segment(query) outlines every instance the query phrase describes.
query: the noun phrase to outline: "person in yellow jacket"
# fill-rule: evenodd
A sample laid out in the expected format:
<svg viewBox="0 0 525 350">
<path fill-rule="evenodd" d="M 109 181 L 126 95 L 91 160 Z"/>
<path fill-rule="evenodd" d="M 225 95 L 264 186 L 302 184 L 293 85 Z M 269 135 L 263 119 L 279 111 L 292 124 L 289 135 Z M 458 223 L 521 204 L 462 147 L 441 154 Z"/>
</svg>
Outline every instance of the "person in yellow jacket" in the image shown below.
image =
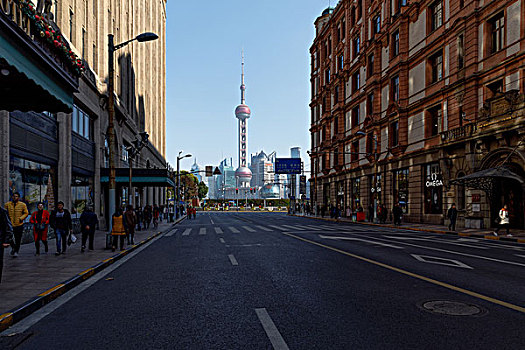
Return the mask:
<svg viewBox="0 0 525 350">
<path fill-rule="evenodd" d="M 113 215 L 112 220 L 112 229 L 111 234 L 113 237 L 112 251 L 114 252 L 117 246 L 119 236 L 120 238 L 120 250 L 124 250 L 124 242 L 126 237 L 126 233 L 127 225 L 122 211 L 119 207 Z"/>
<path fill-rule="evenodd" d="M 20 194 L 16 191 L 12 196 L 12 201 L 6 203 L 5 208 L 7 211 L 13 227 L 14 241 L 11 245 L 12 249 L 10 254 L 14 257 L 18 257 L 18 254 L 20 249 L 24 226 L 24 221 L 29 215 L 29 213 L 26 204 L 20 201 Z"/>
</svg>

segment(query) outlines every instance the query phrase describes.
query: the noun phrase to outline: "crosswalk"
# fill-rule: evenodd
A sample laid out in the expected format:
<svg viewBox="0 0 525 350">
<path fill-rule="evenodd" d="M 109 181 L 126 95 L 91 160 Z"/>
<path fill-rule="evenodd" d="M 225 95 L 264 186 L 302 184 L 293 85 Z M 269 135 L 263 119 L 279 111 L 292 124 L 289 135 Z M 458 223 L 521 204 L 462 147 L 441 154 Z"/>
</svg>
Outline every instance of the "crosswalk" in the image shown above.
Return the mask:
<svg viewBox="0 0 525 350">
<path fill-rule="evenodd" d="M 210 233 L 223 234 L 225 231 L 233 234 L 246 233 L 254 233 L 277 232 L 292 232 L 297 231 L 306 232 L 310 231 L 314 232 L 335 231 L 340 231 L 341 227 L 326 225 L 314 225 L 296 224 L 292 225 L 288 224 L 276 225 L 251 225 L 229 226 L 222 226 L 214 224 L 212 227 L 193 227 L 177 230 L 172 230 L 164 236 L 167 237 L 176 236 L 179 232 L 183 236 L 188 236 L 192 235 L 205 236 Z"/>
</svg>

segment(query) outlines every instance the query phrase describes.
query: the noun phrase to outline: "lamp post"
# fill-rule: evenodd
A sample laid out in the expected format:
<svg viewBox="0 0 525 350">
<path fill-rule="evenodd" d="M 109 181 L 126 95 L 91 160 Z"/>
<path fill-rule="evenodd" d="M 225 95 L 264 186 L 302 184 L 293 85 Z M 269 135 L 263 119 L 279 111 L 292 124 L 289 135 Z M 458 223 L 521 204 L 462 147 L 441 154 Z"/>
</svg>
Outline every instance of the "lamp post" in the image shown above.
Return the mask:
<svg viewBox="0 0 525 350">
<path fill-rule="evenodd" d="M 313 167 L 314 175 L 313 173 L 314 181 L 314 189 L 313 193 L 312 209 L 317 217 L 317 189 L 316 182 L 318 171 L 318 161 L 316 157 L 314 164 L 313 162 Z M 312 152 L 308 150 L 307 153 L 310 157 L 311 165 L 314 154 Z"/>
<path fill-rule="evenodd" d="M 178 154 L 177 159 L 177 169 L 176 174 L 177 172 L 176 196 L 175 209 L 176 219 L 180 218 L 179 217 L 179 211 L 178 207 L 180 186 L 180 175 L 179 170 L 180 164 L 180 160 L 184 158 L 190 157 L 192 156 L 191 154 L 187 154 L 183 156 L 180 155 L 184 152 L 182 151 L 181 150 Z"/>
<path fill-rule="evenodd" d="M 112 222 L 112 216 L 116 208 L 116 161 L 115 157 L 117 152 L 116 148 L 114 122 L 115 115 L 114 80 L 114 52 L 121 48 L 136 40 L 140 42 L 144 42 L 158 39 L 158 35 L 149 32 L 143 33 L 134 38 L 117 45 L 114 44 L 114 34 L 108 34 L 108 105 L 108 134 L 110 170 L 109 179 L 109 202 L 108 204 L 110 221 L 109 222 L 109 230 L 111 230 Z"/>
<path fill-rule="evenodd" d="M 372 152 L 372 153 L 374 157 L 374 167 L 373 182 L 372 189 L 374 189 L 374 222 L 378 221 L 377 220 L 377 198 L 378 194 L 377 189 L 377 175 L 378 159 L 378 155 L 377 150 L 378 142 L 377 138 L 375 134 L 371 134 L 374 141 L 374 152 Z M 358 131 L 354 134 L 357 136 L 367 136 L 365 135 L 367 134 L 362 131 Z"/>
<path fill-rule="evenodd" d="M 136 139 L 133 141 L 133 145 L 125 147 L 128 152 L 129 174 L 128 201 L 128 205 L 135 207 L 134 198 L 134 194 L 132 190 L 132 171 L 133 161 L 135 157 L 139 155 L 142 149 L 147 145 L 149 136 L 148 132 L 142 132 L 138 134 L 140 135 L 140 139 Z"/>
</svg>

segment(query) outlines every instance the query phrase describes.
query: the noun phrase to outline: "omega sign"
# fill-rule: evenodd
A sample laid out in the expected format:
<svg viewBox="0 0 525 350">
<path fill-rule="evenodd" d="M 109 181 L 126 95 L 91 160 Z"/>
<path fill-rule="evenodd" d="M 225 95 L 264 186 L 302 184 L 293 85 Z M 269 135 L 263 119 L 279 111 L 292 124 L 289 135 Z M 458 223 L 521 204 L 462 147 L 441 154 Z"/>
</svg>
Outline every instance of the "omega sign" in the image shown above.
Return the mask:
<svg viewBox="0 0 525 350">
<path fill-rule="evenodd" d="M 443 186 L 443 183 L 441 174 L 432 173 L 429 180 L 426 181 L 426 187 L 438 187 Z"/>
</svg>

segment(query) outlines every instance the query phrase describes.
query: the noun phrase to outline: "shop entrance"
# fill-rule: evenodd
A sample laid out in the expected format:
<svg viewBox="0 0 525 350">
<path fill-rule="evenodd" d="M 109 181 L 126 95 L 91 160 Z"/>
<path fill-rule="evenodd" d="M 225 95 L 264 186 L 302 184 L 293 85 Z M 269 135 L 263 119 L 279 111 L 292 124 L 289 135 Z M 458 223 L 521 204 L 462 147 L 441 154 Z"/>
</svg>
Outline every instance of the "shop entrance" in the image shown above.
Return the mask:
<svg viewBox="0 0 525 350">
<path fill-rule="evenodd" d="M 490 221 L 494 223 L 499 214 L 500 209 L 506 204 L 509 212 L 510 226 L 512 228 L 516 228 L 521 229 L 525 228 L 525 209 L 523 201 L 524 200 L 523 189 L 519 181 L 511 179 L 505 179 L 500 181 L 497 185 L 495 193 L 495 203 L 491 203 L 491 214 L 492 220 Z M 505 166 L 514 173 L 525 179 L 525 173 L 521 167 L 514 163 Z"/>
</svg>

